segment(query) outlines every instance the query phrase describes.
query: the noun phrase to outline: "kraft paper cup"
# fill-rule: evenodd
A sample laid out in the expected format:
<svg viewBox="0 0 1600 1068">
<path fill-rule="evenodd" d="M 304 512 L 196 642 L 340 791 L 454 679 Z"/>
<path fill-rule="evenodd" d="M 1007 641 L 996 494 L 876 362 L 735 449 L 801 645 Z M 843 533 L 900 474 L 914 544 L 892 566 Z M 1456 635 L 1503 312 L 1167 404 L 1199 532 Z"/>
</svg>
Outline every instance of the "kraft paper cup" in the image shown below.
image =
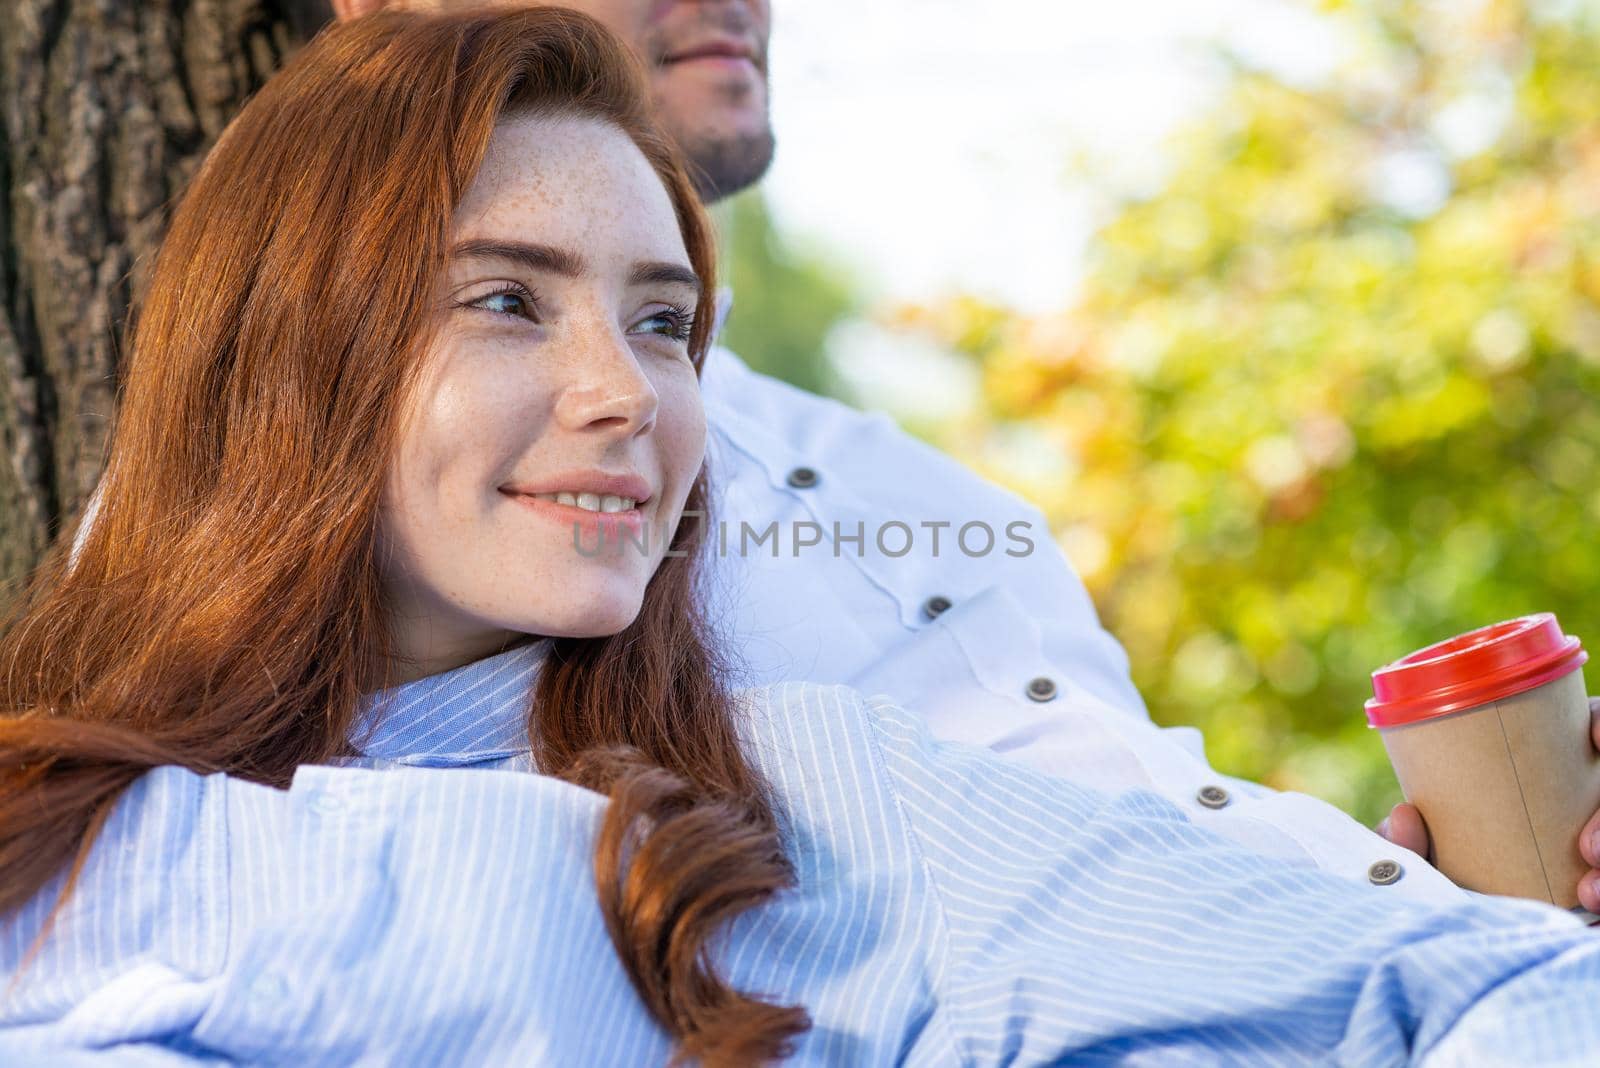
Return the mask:
<svg viewBox="0 0 1600 1068">
<path fill-rule="evenodd" d="M 1578 851 L 1578 835 L 1600 807 L 1600 758 L 1591 742 L 1588 700 L 1581 667 L 1588 657 L 1578 640 L 1563 633 L 1553 614 L 1545 613 L 1496 624 L 1429 646 L 1373 673 L 1375 697 L 1366 703 L 1369 724 L 1378 729 L 1406 799 L 1419 809 L 1428 827 L 1438 868 L 1459 885 L 1475 891 L 1543 900 L 1597 920 L 1577 903 L 1576 885 L 1590 867 Z"/>
</svg>

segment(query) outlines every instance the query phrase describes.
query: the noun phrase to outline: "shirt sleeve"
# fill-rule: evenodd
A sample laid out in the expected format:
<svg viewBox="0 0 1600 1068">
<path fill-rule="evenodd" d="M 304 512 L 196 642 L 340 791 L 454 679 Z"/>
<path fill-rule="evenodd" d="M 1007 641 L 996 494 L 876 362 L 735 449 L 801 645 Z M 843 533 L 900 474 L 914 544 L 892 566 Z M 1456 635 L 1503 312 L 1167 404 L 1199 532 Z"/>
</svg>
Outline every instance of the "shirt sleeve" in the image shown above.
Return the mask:
<svg viewBox="0 0 1600 1068">
<path fill-rule="evenodd" d="M 127 1042 L 136 1044 L 192 1022 L 208 1006 L 213 991 L 208 981 L 223 967 L 229 924 L 225 776 L 202 777 L 173 766 L 149 771 L 128 787 L 107 819 L 69 899 L 57 915 L 49 935 L 28 958 L 66 880 L 63 872 L 46 884 L 35 897 L 0 923 L 0 1042 L 36 1042 L 47 1038 L 69 1046 Z M 30 1062 L 0 1057 L 1 1064 Z"/>
<path fill-rule="evenodd" d="M 1401 877 L 1382 886 L 1387 894 L 1429 901 L 1458 901 L 1463 892 L 1423 859 L 1355 823 L 1331 805 L 1303 793 L 1278 791 L 1217 772 L 1206 760 L 1201 732 L 1191 727 L 1160 728 L 1142 718 L 1130 716 L 1066 681 L 1049 701 L 1040 703 L 980 682 L 985 665 L 997 661 L 985 651 L 1011 642 L 1026 644 L 1038 629 L 1008 590 L 992 590 L 944 614 L 879 665 L 852 680 L 851 685 L 866 695 L 885 694 L 900 708 L 913 711 L 937 740 L 986 748 L 1013 764 L 1110 793 L 1135 788 L 1159 795 L 1200 826 L 1230 838 L 1247 849 L 1305 863 L 1344 877 L 1366 880 L 1375 865 L 1395 866 Z"/>
<path fill-rule="evenodd" d="M 119 800 L 67 910 L 13 999 L 0 1003 L 0 1064 L 292 1064 L 296 1066 L 664 1062 L 671 1046 L 637 999 L 614 951 L 594 894 L 592 849 L 605 798 L 561 781 L 512 771 L 405 768 L 381 770 L 306 765 L 285 791 L 222 775 L 197 776 L 178 768 L 155 768 Z M 0 971 L 9 980 L 54 896 L 48 892 L 28 905 L 0 945 Z M 577 1019 L 607 1021 L 603 1032 L 571 1025 Z"/>
<path fill-rule="evenodd" d="M 1433 906 L 1384 894 L 1383 889 L 1247 850 L 1198 826 L 1167 800 L 1146 790 L 1101 793 L 999 759 L 983 749 L 934 740 L 921 720 L 883 699 L 866 704 L 885 767 L 925 861 L 948 928 L 952 963 L 944 992 L 972 1061 L 1040 1063 L 1068 1055 L 1109 1060 L 1142 1056 L 1161 1064 L 1192 1058 L 1209 1063 L 1535 1063 L 1591 1063 L 1600 1039 L 1600 944 L 1578 920 L 1551 905 L 1476 896 Z"/>
</svg>

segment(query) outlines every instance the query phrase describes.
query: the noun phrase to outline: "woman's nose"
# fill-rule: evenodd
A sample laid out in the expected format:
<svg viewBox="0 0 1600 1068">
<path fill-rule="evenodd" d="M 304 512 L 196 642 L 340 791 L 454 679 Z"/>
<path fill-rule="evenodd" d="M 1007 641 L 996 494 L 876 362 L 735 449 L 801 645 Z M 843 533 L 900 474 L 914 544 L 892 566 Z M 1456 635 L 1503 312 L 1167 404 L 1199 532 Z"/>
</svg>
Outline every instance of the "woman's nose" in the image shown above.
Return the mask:
<svg viewBox="0 0 1600 1068">
<path fill-rule="evenodd" d="M 558 419 L 570 430 L 608 430 L 618 436 L 630 436 L 644 431 L 654 424 L 658 400 L 657 393 L 625 338 L 614 328 L 598 328 L 584 332 L 585 338 L 572 355 L 569 378 L 558 403 Z"/>
</svg>

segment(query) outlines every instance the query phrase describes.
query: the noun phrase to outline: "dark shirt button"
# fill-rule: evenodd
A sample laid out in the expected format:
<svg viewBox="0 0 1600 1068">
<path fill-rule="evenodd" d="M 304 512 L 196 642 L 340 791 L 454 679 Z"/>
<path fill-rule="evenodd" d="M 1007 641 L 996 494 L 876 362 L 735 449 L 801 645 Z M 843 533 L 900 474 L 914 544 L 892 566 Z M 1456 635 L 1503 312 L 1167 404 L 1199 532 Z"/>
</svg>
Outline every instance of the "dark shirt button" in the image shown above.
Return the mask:
<svg viewBox="0 0 1600 1068">
<path fill-rule="evenodd" d="M 1027 684 L 1026 692 L 1028 697 L 1037 702 L 1046 702 L 1052 700 L 1057 695 L 1057 685 L 1050 677 L 1041 676 L 1033 679 Z"/>
<path fill-rule="evenodd" d="M 814 469 L 802 466 L 797 467 L 790 471 L 787 477 L 788 485 L 795 488 L 811 488 L 819 482 L 819 475 Z"/>
<path fill-rule="evenodd" d="M 1197 793 L 1196 798 L 1199 803 L 1206 807 L 1213 809 L 1223 808 L 1231 802 L 1231 797 L 1228 791 L 1220 786 L 1208 785 L 1201 788 Z"/>
<path fill-rule="evenodd" d="M 941 595 L 935 595 L 928 598 L 922 605 L 922 613 L 924 618 L 931 621 L 936 618 L 951 607 L 952 603 L 948 598 Z"/>
<path fill-rule="evenodd" d="M 1370 866 L 1367 874 L 1369 881 L 1376 885 L 1388 885 L 1396 882 L 1404 875 L 1404 869 L 1398 862 L 1391 860 L 1380 860 Z"/>
</svg>

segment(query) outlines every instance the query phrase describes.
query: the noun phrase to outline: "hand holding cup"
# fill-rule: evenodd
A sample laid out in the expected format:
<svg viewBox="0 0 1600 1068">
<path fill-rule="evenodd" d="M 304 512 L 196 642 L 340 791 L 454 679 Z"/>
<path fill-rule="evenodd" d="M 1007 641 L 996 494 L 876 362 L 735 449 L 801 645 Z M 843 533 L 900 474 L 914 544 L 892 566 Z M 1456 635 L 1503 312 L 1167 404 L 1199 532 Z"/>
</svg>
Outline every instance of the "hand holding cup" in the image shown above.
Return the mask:
<svg viewBox="0 0 1600 1068">
<path fill-rule="evenodd" d="M 1425 821 L 1416 806 L 1402 801 L 1378 824 L 1376 831 L 1387 840 L 1435 863 L 1432 846 Z M 1579 903 L 1590 912 L 1600 915 L 1600 811 L 1597 811 L 1584 826 L 1577 842 L 1580 854 L 1590 866 L 1590 870 L 1580 878 L 1576 890 Z M 1600 697 L 1590 697 L 1590 744 L 1600 754 Z"/>
<path fill-rule="evenodd" d="M 1600 830 L 1600 740 L 1594 704 L 1585 696 L 1581 668 L 1587 657 L 1577 639 L 1563 634 L 1553 615 L 1544 613 L 1482 628 L 1413 653 L 1373 673 L 1375 697 L 1367 703 L 1368 723 L 1379 730 L 1407 800 L 1379 825 L 1379 833 L 1425 857 L 1458 884 L 1480 892 L 1530 897 L 1571 909 L 1600 912 L 1600 852 L 1592 833 Z"/>
</svg>

